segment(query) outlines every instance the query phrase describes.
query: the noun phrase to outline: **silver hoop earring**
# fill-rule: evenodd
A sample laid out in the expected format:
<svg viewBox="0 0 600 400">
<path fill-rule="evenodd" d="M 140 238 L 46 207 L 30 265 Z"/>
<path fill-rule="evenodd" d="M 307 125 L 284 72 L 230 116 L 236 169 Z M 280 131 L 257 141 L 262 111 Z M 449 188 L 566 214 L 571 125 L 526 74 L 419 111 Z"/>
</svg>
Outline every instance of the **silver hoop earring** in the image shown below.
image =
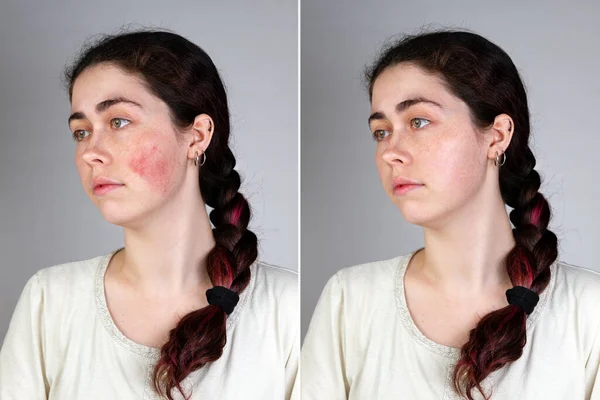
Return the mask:
<svg viewBox="0 0 600 400">
<path fill-rule="evenodd" d="M 494 164 L 497 166 L 502 166 L 505 164 L 506 160 L 506 156 L 505 152 L 502 152 L 502 160 L 500 163 L 500 157 L 498 154 L 498 152 L 496 152 L 496 157 L 494 161 Z"/>
<path fill-rule="evenodd" d="M 202 166 L 205 164 L 206 160 L 206 155 L 204 151 L 202 154 L 202 162 L 201 160 L 201 156 L 196 151 L 196 156 L 194 160 L 195 167 L 196 166 Z"/>
</svg>

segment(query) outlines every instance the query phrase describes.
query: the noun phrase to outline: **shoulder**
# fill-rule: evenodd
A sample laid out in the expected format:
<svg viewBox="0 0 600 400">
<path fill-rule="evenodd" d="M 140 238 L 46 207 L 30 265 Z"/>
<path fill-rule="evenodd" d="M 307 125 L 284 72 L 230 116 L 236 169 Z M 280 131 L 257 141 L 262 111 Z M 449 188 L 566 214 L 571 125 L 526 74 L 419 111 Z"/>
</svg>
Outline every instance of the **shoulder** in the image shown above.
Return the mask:
<svg viewBox="0 0 600 400">
<path fill-rule="evenodd" d="M 344 309 L 350 313 L 373 312 L 375 304 L 394 304 L 397 289 L 399 282 L 399 274 L 406 265 L 410 258 L 410 254 L 388 259 L 360 264 L 338 270 L 327 282 L 320 296 L 321 303 Z"/>
<path fill-rule="evenodd" d="M 295 288 L 297 287 L 298 279 L 298 273 L 295 271 L 261 261 L 257 261 L 253 266 L 253 273 L 256 275 L 257 279 L 270 286 L 274 289 L 278 289 L 283 290 Z"/>
<path fill-rule="evenodd" d="M 556 261 L 554 269 L 555 279 L 554 298 L 565 303 L 572 303 L 578 310 L 592 313 L 597 319 L 600 312 L 600 273 L 595 271 L 561 261 Z"/>
<path fill-rule="evenodd" d="M 544 320 L 550 324 L 546 330 L 563 331 L 562 335 L 563 341 L 562 345 L 566 347 L 568 338 L 577 338 L 573 343 L 577 343 L 578 349 L 582 351 L 585 358 L 589 355 L 600 329 L 600 273 L 561 261 L 557 261 L 552 268 L 554 284 L 551 293 L 548 308 Z"/>
<path fill-rule="evenodd" d="M 40 270 L 35 274 L 40 286 L 44 291 L 59 292 L 63 293 L 89 289 L 93 285 L 95 275 L 101 262 L 106 261 L 110 254 L 87 259 L 54 265 Z"/>
<path fill-rule="evenodd" d="M 246 333 L 252 331 L 253 335 L 257 329 L 262 330 L 264 338 L 274 338 L 289 343 L 296 334 L 299 321 L 298 275 L 296 272 L 260 261 L 256 261 L 251 267 L 252 278 L 248 286 L 240 295 L 238 331 Z"/>
<path fill-rule="evenodd" d="M 395 284 L 398 272 L 411 255 L 404 255 L 395 258 L 365 263 L 343 268 L 337 271 L 329 280 L 328 285 L 338 285 L 342 289 L 355 291 L 363 291 L 386 287 Z"/>
<path fill-rule="evenodd" d="M 88 317 L 94 306 L 94 278 L 100 264 L 104 260 L 111 255 L 106 255 L 89 259 L 59 264 L 41 269 L 30 278 L 22 292 L 19 302 L 23 304 L 32 312 L 39 313 L 40 321 L 44 321 L 45 330 L 47 337 L 64 338 L 74 322 L 83 320 Z"/>
<path fill-rule="evenodd" d="M 298 303 L 298 273 L 294 271 L 270 264 L 263 261 L 256 261 L 253 265 L 251 270 L 254 277 L 253 300 L 267 302 L 272 305 L 287 308 L 295 308 Z"/>
<path fill-rule="evenodd" d="M 295 271 L 287 269 L 261 261 L 257 261 L 253 267 L 253 272 L 255 276 L 256 285 L 257 289 L 265 291 L 273 295 L 277 296 L 294 294 L 298 292 L 298 273 Z"/>
</svg>

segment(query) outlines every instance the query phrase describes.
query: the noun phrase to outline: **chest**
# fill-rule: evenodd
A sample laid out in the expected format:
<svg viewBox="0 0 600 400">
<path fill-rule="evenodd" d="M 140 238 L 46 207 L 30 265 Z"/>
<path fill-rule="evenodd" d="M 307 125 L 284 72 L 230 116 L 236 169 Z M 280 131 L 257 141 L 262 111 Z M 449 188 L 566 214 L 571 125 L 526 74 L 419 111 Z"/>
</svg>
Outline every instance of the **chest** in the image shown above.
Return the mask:
<svg viewBox="0 0 600 400">
<path fill-rule="evenodd" d="M 412 318 L 415 324 L 422 333 L 428 338 L 435 342 L 450 347 L 459 348 L 468 341 L 469 333 L 477 324 L 481 316 L 471 308 L 466 309 L 454 304 L 438 304 L 427 302 L 409 302 L 409 307 Z"/>
<path fill-rule="evenodd" d="M 94 400 L 113 399 L 162 400 L 153 389 L 152 383 L 153 361 L 123 353 L 119 350 L 107 349 L 107 351 L 97 352 L 95 357 L 83 361 L 81 355 L 76 365 L 63 365 L 62 372 L 52 379 L 48 400 L 85 399 Z M 225 400 L 243 399 L 280 400 L 285 398 L 285 372 L 283 364 L 278 364 L 272 354 L 263 350 L 261 355 L 257 349 L 233 356 L 228 350 L 218 361 L 191 373 L 181 384 L 187 394 L 191 394 L 190 400 L 196 400 L 217 398 Z M 175 400 L 184 400 L 176 389 L 172 393 Z"/>
<path fill-rule="evenodd" d="M 459 348 L 468 341 L 470 331 L 475 328 L 481 319 L 488 314 L 507 305 L 506 300 L 502 293 L 491 293 L 485 296 L 469 296 L 458 294 L 442 294 L 433 290 L 425 290 L 418 286 L 405 286 L 406 306 L 410 315 L 416 326 L 426 337 L 435 342 L 448 347 Z"/>
<path fill-rule="evenodd" d="M 364 345 L 362 355 L 353 354 L 347 369 L 350 384 L 349 399 L 378 398 L 418 399 L 429 400 L 462 400 L 454 390 L 452 382 L 454 368 L 456 364 L 457 356 L 444 351 L 443 347 L 411 335 L 404 324 L 398 322 L 394 327 L 387 325 L 389 335 L 378 335 L 378 342 L 370 341 Z M 520 398 L 537 400 L 558 399 L 586 399 L 585 361 L 578 359 L 576 346 L 572 343 L 563 343 L 561 352 L 557 353 L 556 349 L 562 344 L 549 342 L 547 332 L 536 332 L 528 338 L 528 343 L 521 358 L 488 376 L 482 383 L 484 389 L 493 391 L 494 395 L 491 399 L 513 399 Z M 484 398 L 474 392 L 474 399 L 479 400 Z M 349 346 L 355 338 L 350 337 Z M 375 329 L 381 333 L 380 327 Z"/>
<path fill-rule="evenodd" d="M 198 294 L 197 298 L 190 296 L 175 298 L 168 298 L 140 296 L 133 292 L 124 290 L 117 287 L 106 286 L 106 303 L 111 316 L 116 326 L 126 337 L 139 344 L 150 347 L 158 348 L 167 342 L 170 331 L 175 328 L 182 317 L 205 306 Z"/>
<path fill-rule="evenodd" d="M 48 400 L 81 399 L 99 400 L 104 399 L 122 399 L 158 400 L 152 386 L 152 372 L 158 355 L 149 353 L 130 341 L 126 341 L 109 329 L 105 321 L 91 313 L 88 318 L 75 321 L 77 325 L 70 326 L 72 337 L 60 351 L 54 345 L 47 355 L 47 372 L 50 389 Z M 256 335 L 247 328 L 248 324 L 242 317 L 228 336 L 222 357 L 189 375 L 181 385 L 192 393 L 191 400 L 212 398 L 229 399 L 282 399 L 285 395 L 285 362 L 289 355 L 282 354 L 275 340 Z M 178 392 L 174 392 L 174 399 L 183 400 Z"/>
</svg>

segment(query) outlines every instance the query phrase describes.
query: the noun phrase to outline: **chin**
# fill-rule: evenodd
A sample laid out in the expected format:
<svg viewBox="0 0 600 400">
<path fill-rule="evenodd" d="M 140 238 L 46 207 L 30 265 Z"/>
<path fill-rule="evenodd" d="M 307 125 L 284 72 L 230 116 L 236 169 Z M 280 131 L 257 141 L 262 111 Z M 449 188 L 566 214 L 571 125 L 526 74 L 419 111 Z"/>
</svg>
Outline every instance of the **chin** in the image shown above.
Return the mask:
<svg viewBox="0 0 600 400">
<path fill-rule="evenodd" d="M 422 201 L 412 201 L 396 201 L 395 204 L 400 211 L 404 219 L 411 224 L 426 227 L 433 224 L 437 219 L 436 215 L 431 208 L 424 205 Z"/>
<path fill-rule="evenodd" d="M 125 227 L 135 225 L 137 221 L 141 220 L 144 213 L 137 209 L 131 209 L 115 202 L 111 204 L 110 203 L 98 204 L 97 205 L 102 215 L 107 222 L 114 225 Z"/>
</svg>

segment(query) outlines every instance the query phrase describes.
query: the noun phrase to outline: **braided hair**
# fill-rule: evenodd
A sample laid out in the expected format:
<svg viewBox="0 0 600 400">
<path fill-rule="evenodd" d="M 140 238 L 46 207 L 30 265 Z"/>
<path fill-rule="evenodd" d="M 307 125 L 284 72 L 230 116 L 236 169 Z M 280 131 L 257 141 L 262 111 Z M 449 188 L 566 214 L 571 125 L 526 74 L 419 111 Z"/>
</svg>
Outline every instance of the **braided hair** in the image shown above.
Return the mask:
<svg viewBox="0 0 600 400">
<path fill-rule="evenodd" d="M 367 69 L 366 76 L 370 98 L 376 78 L 386 69 L 402 63 L 411 63 L 442 78 L 448 89 L 469 106 L 472 120 L 477 127 L 484 128 L 491 126 L 496 116 L 504 113 L 510 115 L 514 122 L 514 133 L 510 144 L 506 150 L 506 162 L 500 167 L 499 176 L 500 193 L 505 203 L 513 209 L 510 214 L 516 244 L 506 257 L 507 271 L 513 285 L 526 287 L 538 294 L 544 291 L 550 280 L 550 265 L 557 259 L 557 236 L 547 228 L 552 214 L 548 202 L 540 192 L 541 178 L 535 168 L 536 160 L 529 146 L 530 126 L 526 92 L 518 72 L 510 57 L 499 47 L 481 36 L 470 32 L 449 30 L 425 33 L 411 36 L 406 36 L 385 49 L 373 65 Z M 473 389 L 478 390 L 487 400 L 492 396 L 484 391 L 481 383 L 491 373 L 520 358 L 526 343 L 526 323 L 527 315 L 524 310 L 515 305 L 508 305 L 484 316 L 470 332 L 468 342 L 462 346 L 460 358 L 454 369 L 454 387 L 457 392 L 468 399 L 473 400 Z"/>
<path fill-rule="evenodd" d="M 214 133 L 210 145 L 205 152 L 207 161 L 200 167 L 199 180 L 200 192 L 205 203 L 212 208 L 210 215 L 215 243 L 207 258 L 207 271 L 213 285 L 226 287 L 238 294 L 242 293 L 250 281 L 250 267 L 257 257 L 257 236 L 248 229 L 251 212 L 247 201 L 239 191 L 241 180 L 235 169 L 236 160 L 229 146 L 230 127 L 229 114 L 226 92 L 219 74 L 210 57 L 199 47 L 179 35 L 166 31 L 141 30 L 113 35 L 106 35 L 85 48 L 74 64 L 64 72 L 70 100 L 75 79 L 87 68 L 102 63 L 110 63 L 125 70 L 142 76 L 149 90 L 168 105 L 173 123 L 180 128 L 192 126 L 195 116 L 205 113 L 211 116 L 214 122 Z M 153 380 L 155 391 L 173 400 L 171 392 L 175 388 L 187 399 L 191 394 L 184 393 L 181 383 L 190 373 L 221 357 L 226 341 L 226 313 L 218 305 L 209 305 L 184 316 L 170 332 L 168 342 L 162 346 L 159 359 L 154 369 Z"/>
</svg>

